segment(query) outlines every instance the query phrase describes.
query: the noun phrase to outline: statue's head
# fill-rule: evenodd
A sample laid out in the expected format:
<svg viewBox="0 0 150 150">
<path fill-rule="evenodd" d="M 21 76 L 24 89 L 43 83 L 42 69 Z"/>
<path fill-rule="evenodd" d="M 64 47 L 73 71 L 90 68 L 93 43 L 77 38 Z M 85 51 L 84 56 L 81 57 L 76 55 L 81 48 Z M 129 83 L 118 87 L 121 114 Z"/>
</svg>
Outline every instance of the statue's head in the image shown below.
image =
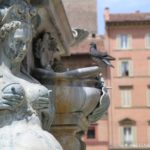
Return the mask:
<svg viewBox="0 0 150 150">
<path fill-rule="evenodd" d="M 32 34 L 34 26 L 32 23 L 32 19 L 36 14 L 36 12 L 34 8 L 29 5 L 28 4 L 27 2 L 23 0 L 19 0 L 17 4 L 16 1 L 18 0 L 14 0 L 10 1 L 5 1 L 7 4 L 4 3 L 4 5 L 3 9 L 0 9 L 0 13 L 1 13 L 3 17 L 0 23 L 0 43 L 6 56 L 12 61 L 18 61 L 16 62 L 22 61 L 26 54 L 32 39 Z"/>
<path fill-rule="evenodd" d="M 8 41 L 7 40 L 8 45 L 6 46 L 9 48 L 5 49 L 5 51 L 6 55 L 11 59 L 14 61 L 18 61 L 16 62 L 22 61 L 27 53 L 28 48 L 29 50 L 29 45 L 31 44 L 32 36 L 32 30 L 30 26 L 26 24 L 21 25 L 21 26 L 14 31 L 10 33 L 10 34 L 7 39 Z"/>
</svg>

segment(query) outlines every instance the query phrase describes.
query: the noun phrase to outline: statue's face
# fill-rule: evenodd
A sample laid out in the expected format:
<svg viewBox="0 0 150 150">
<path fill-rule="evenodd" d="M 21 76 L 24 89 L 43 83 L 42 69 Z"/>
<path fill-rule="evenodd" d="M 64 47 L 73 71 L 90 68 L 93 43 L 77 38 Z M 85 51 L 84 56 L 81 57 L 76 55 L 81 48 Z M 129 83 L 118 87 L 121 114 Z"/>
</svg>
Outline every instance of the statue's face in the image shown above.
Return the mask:
<svg viewBox="0 0 150 150">
<path fill-rule="evenodd" d="M 7 40 L 8 45 L 6 47 L 5 52 L 8 58 L 12 60 L 11 61 L 21 62 L 24 58 L 26 54 L 28 49 L 29 49 L 29 45 L 31 44 L 32 32 L 32 30 L 28 27 L 30 26 L 25 26 L 27 27 L 22 27 L 17 29 L 14 33 L 10 33 L 10 37 L 9 35 Z"/>
<path fill-rule="evenodd" d="M 30 44 L 31 44 L 32 33 L 34 28 L 34 26 L 32 23 L 33 18 L 37 15 L 36 9 L 35 9 L 24 1 L 18 0 L 10 1 L 8 1 L 9 9 L 5 12 L 7 15 L 7 17 L 5 17 L 5 21 L 9 24 L 13 21 L 19 21 L 21 24 L 19 28 L 18 26 L 18 29 L 9 30 L 8 33 L 7 37 L 5 39 L 4 45 L 5 49 L 4 51 L 6 56 L 12 61 L 14 61 L 18 62 L 22 61 L 25 56 Z M 12 25 L 9 29 L 14 28 Z"/>
</svg>

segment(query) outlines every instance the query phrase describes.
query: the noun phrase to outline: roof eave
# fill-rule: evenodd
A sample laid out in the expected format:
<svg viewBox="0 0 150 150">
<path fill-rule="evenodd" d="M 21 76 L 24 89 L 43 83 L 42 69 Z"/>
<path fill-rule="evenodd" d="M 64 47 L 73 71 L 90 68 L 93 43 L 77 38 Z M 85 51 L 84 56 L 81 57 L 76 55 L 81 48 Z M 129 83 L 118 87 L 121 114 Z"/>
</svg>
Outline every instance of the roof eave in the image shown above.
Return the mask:
<svg viewBox="0 0 150 150">
<path fill-rule="evenodd" d="M 105 22 L 106 26 L 117 26 L 115 25 L 119 26 L 132 25 L 150 25 L 150 20 L 134 20 L 136 21 L 132 20 L 133 21 L 129 20 L 123 20 L 121 21 L 107 21 Z"/>
</svg>

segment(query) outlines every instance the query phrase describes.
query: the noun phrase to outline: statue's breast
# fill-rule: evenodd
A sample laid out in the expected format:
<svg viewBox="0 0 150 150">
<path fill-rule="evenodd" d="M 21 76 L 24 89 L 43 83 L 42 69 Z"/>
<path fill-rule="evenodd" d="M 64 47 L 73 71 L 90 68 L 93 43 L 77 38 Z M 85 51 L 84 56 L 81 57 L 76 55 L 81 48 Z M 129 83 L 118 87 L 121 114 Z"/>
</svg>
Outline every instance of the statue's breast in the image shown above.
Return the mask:
<svg viewBox="0 0 150 150">
<path fill-rule="evenodd" d="M 29 103 L 32 102 L 36 101 L 40 98 L 38 97 L 43 97 L 48 98 L 49 96 L 49 90 L 45 87 L 39 83 L 35 80 L 31 78 L 30 78 L 24 74 L 20 74 L 22 75 L 19 75 L 19 77 L 14 76 L 13 79 L 15 82 L 20 84 L 23 88 L 24 89 L 26 98 Z"/>
<path fill-rule="evenodd" d="M 14 94 L 21 95 L 25 95 L 25 93 L 23 87 L 18 83 L 11 83 L 7 85 L 2 88 L 2 93 L 7 94 Z"/>
<path fill-rule="evenodd" d="M 39 84 L 33 83 L 28 83 L 24 85 L 26 94 L 26 96 L 29 102 L 33 102 L 39 100 L 40 97 L 43 97 L 48 98 L 49 97 L 49 93 L 48 89 L 43 86 Z"/>
</svg>

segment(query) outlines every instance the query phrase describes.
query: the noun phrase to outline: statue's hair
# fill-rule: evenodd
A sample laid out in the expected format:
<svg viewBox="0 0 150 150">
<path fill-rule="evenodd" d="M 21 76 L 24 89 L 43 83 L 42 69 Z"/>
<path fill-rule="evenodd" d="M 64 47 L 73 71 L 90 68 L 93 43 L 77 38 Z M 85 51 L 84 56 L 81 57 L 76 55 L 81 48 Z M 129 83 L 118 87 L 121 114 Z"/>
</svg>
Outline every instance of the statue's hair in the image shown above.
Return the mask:
<svg viewBox="0 0 150 150">
<path fill-rule="evenodd" d="M 6 38 L 10 32 L 15 31 L 17 29 L 21 26 L 21 22 L 19 21 L 11 21 L 11 22 L 3 24 L 1 28 L 0 29 L 0 39 L 2 40 Z"/>
</svg>

